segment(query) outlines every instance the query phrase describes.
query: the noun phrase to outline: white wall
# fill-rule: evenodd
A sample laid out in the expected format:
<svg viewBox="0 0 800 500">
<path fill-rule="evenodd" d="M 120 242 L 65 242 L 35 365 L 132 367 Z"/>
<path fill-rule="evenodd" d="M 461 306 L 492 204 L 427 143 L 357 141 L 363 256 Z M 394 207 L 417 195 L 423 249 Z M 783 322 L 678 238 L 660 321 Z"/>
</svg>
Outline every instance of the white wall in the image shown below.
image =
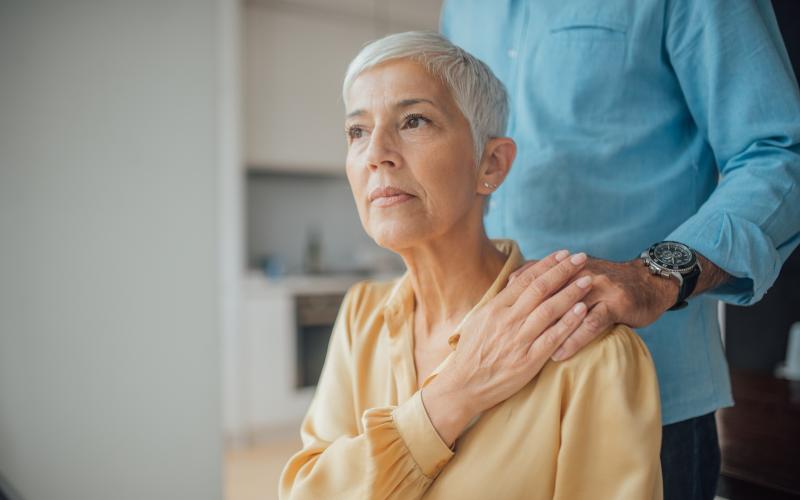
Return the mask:
<svg viewBox="0 0 800 500">
<path fill-rule="evenodd" d="M 341 96 L 342 81 L 348 64 L 364 45 L 387 34 L 415 29 L 437 30 L 442 0 L 248 0 L 245 8 L 244 37 L 244 84 L 246 105 L 244 111 L 245 161 L 252 169 L 292 172 L 320 172 L 344 177 L 344 163 L 346 148 L 343 131 L 344 108 Z"/>
<path fill-rule="evenodd" d="M 0 1 L 0 475 L 26 500 L 220 499 L 221 495 L 220 327 L 234 323 L 230 315 L 236 307 L 225 294 L 235 274 L 236 243 L 220 243 L 221 237 L 235 237 L 238 229 L 229 225 L 235 216 L 237 133 L 235 127 L 235 82 L 225 76 L 234 63 L 236 3 L 232 0 L 112 1 Z"/>
</svg>

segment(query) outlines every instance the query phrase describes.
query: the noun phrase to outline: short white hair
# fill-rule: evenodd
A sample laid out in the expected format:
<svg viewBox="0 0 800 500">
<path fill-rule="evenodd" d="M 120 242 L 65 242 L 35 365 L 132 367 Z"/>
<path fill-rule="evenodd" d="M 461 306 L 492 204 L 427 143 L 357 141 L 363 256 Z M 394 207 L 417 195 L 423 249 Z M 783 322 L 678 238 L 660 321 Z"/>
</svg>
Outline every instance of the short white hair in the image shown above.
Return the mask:
<svg viewBox="0 0 800 500">
<path fill-rule="evenodd" d="M 441 80 L 449 90 L 460 110 L 470 124 L 475 152 L 475 164 L 479 164 L 486 141 L 491 138 L 504 136 L 508 117 L 508 97 L 505 87 L 485 63 L 436 32 L 411 31 L 389 35 L 367 44 L 349 64 L 343 83 L 343 101 L 347 104 L 347 94 L 355 79 L 366 70 L 388 60 L 408 58 L 422 64 L 431 75 Z"/>
</svg>

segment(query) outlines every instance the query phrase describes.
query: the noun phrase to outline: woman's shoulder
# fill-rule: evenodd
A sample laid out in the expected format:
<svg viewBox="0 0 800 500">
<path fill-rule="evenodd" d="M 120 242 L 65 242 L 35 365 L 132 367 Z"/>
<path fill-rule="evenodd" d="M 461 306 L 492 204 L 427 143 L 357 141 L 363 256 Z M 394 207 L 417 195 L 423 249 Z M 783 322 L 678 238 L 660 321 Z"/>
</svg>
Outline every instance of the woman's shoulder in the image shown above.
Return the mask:
<svg viewBox="0 0 800 500">
<path fill-rule="evenodd" d="M 660 406 L 657 373 L 651 356 L 644 342 L 636 332 L 626 325 L 617 324 L 611 327 L 569 359 L 561 362 L 548 362 L 539 376 L 545 384 L 560 387 L 558 392 L 561 405 L 570 405 L 577 401 L 582 401 L 574 408 L 582 408 L 586 411 L 621 411 L 625 408 L 635 408 L 639 415 L 636 420 L 650 427 L 660 429 Z M 615 410 L 605 408 L 608 404 L 620 407 Z"/>
<path fill-rule="evenodd" d="M 646 345 L 639 335 L 633 329 L 623 324 L 614 324 L 569 359 L 564 361 L 555 363 L 561 370 L 574 373 L 590 370 L 602 370 L 618 374 L 622 372 L 656 372 L 651 355 Z"/>
</svg>

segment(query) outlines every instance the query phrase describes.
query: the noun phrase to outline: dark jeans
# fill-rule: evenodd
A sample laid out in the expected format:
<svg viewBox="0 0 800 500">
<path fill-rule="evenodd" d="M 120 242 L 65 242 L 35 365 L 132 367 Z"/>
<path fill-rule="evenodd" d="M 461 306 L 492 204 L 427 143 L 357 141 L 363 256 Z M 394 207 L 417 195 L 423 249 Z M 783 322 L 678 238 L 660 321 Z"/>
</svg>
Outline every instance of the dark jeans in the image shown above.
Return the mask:
<svg viewBox="0 0 800 500">
<path fill-rule="evenodd" d="M 664 500 L 712 500 L 715 496 L 720 470 L 720 451 L 715 419 L 713 412 L 702 416 L 664 426 L 662 434 L 661 463 L 664 486 Z"/>
</svg>

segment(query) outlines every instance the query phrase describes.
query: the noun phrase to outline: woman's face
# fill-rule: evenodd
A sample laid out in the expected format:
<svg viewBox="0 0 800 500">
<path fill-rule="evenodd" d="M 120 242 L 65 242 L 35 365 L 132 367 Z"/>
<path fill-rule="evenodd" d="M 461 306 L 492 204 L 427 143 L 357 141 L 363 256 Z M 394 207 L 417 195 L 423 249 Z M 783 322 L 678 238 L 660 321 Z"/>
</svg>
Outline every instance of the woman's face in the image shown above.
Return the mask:
<svg viewBox="0 0 800 500">
<path fill-rule="evenodd" d="M 481 224 L 482 211 L 470 126 L 446 87 L 419 64 L 409 59 L 389 60 L 365 71 L 356 78 L 347 94 L 345 130 L 348 144 L 346 170 L 362 224 L 368 234 L 381 246 L 398 251 L 461 229 Z"/>
</svg>

